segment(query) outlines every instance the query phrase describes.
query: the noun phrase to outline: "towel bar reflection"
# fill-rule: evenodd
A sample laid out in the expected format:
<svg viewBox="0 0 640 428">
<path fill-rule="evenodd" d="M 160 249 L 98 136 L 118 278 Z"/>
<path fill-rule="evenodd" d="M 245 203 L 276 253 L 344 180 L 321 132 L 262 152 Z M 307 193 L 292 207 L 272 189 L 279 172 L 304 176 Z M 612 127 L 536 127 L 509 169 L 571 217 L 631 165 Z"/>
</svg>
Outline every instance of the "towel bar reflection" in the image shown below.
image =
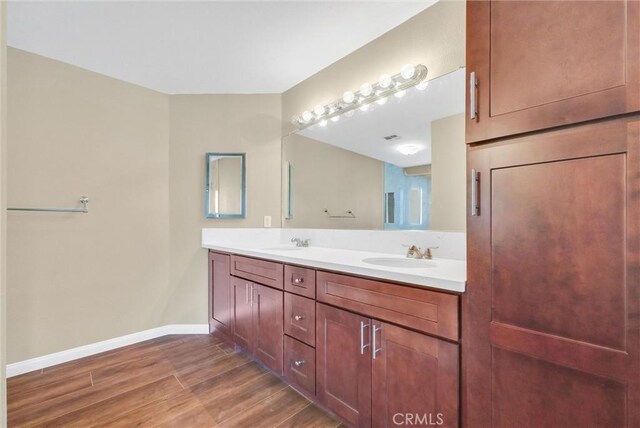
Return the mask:
<svg viewBox="0 0 640 428">
<path fill-rule="evenodd" d="M 329 218 L 356 218 L 356 217 L 352 210 L 347 210 L 346 213 L 348 215 L 332 215 L 329 211 L 329 210 L 325 208 L 323 211 Z"/>
<path fill-rule="evenodd" d="M 26 207 L 10 207 L 6 209 L 9 211 L 15 211 L 48 212 L 56 212 L 79 213 L 88 213 L 88 207 L 89 199 L 85 196 L 81 196 L 79 201 L 83 206 L 83 208 L 44 208 L 36 207 L 32 208 Z"/>
</svg>

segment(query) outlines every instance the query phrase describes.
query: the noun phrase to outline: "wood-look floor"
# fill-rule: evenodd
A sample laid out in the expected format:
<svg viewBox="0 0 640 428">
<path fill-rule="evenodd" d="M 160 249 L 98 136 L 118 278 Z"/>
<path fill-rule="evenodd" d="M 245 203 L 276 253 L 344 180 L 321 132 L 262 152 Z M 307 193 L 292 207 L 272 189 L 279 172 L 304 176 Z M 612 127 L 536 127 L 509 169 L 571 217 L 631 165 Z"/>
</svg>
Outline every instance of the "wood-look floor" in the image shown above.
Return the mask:
<svg viewBox="0 0 640 428">
<path fill-rule="evenodd" d="M 341 424 L 247 357 L 217 339 L 207 335 L 170 335 L 8 379 L 8 421 L 10 427 L 42 426 L 89 427 L 112 426 L 124 427 L 135 426 L 210 427 L 328 427 L 335 428 Z"/>
</svg>

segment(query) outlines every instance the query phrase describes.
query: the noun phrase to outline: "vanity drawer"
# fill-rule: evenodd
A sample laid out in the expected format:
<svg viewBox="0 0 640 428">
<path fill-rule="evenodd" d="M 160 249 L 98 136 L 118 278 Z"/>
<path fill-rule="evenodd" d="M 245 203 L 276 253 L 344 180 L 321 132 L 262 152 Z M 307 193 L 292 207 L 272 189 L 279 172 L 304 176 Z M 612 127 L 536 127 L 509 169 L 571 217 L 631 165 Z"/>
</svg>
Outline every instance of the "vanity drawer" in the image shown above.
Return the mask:
<svg viewBox="0 0 640 428">
<path fill-rule="evenodd" d="M 231 275 L 250 280 L 255 282 L 261 284 L 280 289 L 283 289 L 283 264 L 241 256 L 231 255 Z"/>
<path fill-rule="evenodd" d="M 381 320 L 388 321 L 409 327 L 416 330 L 457 341 L 459 337 L 459 296 L 389 283 L 324 272 L 317 272 L 317 300 Z"/>
<path fill-rule="evenodd" d="M 316 372 L 315 367 L 315 349 L 303 343 L 285 335 L 284 338 L 284 377 L 289 383 L 302 389 L 312 396 L 315 395 L 315 376 Z"/>
<path fill-rule="evenodd" d="M 315 301 L 307 298 L 298 296 L 290 293 L 284 293 L 284 314 L 285 318 L 284 329 L 285 333 L 311 346 L 315 346 Z"/>
<path fill-rule="evenodd" d="M 285 290 L 297 294 L 314 299 L 316 294 L 316 270 L 286 265 L 285 264 L 284 285 Z"/>
</svg>

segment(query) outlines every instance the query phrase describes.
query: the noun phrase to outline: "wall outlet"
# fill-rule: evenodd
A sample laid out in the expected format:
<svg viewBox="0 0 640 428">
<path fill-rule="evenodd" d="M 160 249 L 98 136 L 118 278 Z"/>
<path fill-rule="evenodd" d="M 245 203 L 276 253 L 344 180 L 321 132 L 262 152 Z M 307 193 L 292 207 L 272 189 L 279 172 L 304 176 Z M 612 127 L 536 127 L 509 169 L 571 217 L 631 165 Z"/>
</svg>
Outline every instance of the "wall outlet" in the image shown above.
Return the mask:
<svg viewBox="0 0 640 428">
<path fill-rule="evenodd" d="M 272 219 L 271 216 L 264 216 L 263 224 L 265 228 L 270 228 L 272 223 Z"/>
</svg>

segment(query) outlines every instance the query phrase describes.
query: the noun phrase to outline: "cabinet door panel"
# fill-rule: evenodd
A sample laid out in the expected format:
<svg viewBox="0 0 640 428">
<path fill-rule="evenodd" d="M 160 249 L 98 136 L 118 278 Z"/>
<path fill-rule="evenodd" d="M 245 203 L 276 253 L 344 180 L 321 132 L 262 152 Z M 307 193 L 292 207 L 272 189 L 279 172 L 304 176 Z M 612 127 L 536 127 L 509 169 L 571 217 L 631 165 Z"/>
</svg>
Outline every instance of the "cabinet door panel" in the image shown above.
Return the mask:
<svg viewBox="0 0 640 428">
<path fill-rule="evenodd" d="M 465 383 L 463 418 L 466 426 L 639 426 L 640 420 L 640 120 L 627 118 L 471 148 L 468 154 L 469 167 L 480 172 L 480 215 L 468 217 L 468 290 L 463 299 L 463 378 Z"/>
<path fill-rule="evenodd" d="M 640 110 L 640 36 L 640 3 L 636 1 L 469 1 L 467 8 L 467 70 L 477 75 L 478 117 L 473 120 L 467 113 L 467 142 L 473 142 L 616 115 Z"/>
<path fill-rule="evenodd" d="M 252 351 L 253 337 L 253 313 L 250 298 L 252 283 L 243 279 L 232 277 L 231 281 L 233 293 L 233 334 L 234 342 L 239 346 L 250 352 Z"/>
<path fill-rule="evenodd" d="M 253 314 L 255 330 L 254 356 L 278 374 L 282 374 L 283 364 L 283 292 L 258 284 L 254 284 L 253 297 Z"/>
<path fill-rule="evenodd" d="M 211 252 L 209 254 L 209 281 L 210 319 L 209 321 L 211 333 L 217 332 L 226 338 L 231 338 L 233 314 L 232 308 L 233 300 L 231 294 L 230 255 Z"/>
<path fill-rule="evenodd" d="M 412 426 L 430 426 L 457 427 L 459 407 L 459 350 L 458 345 L 385 323 L 374 321 L 374 330 L 376 350 L 372 366 L 372 419 L 374 427 L 393 427 L 406 422 L 406 414 L 413 418 Z"/>
<path fill-rule="evenodd" d="M 340 416 L 353 426 L 362 427 L 371 426 L 371 354 L 369 341 L 370 337 L 371 320 L 346 311 L 321 304 L 317 304 L 316 309 L 316 377 L 317 395 L 320 402 Z M 362 340 L 367 347 L 361 349 Z M 361 330 L 364 337 L 361 341 Z M 362 324 L 365 328 L 361 329 Z"/>
</svg>

